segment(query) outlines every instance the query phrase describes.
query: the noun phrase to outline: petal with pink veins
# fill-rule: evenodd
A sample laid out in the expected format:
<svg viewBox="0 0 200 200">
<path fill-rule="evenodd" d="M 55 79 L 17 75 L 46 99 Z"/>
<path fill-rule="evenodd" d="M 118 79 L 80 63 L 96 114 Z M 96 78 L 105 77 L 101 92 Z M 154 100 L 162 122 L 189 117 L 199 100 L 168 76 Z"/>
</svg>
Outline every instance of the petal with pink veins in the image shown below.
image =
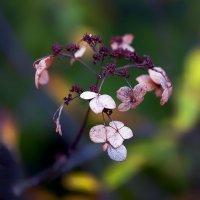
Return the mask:
<svg viewBox="0 0 200 200">
<path fill-rule="evenodd" d="M 108 126 L 107 128 L 106 126 L 107 134 L 107 139 L 111 145 L 115 148 L 119 147 L 121 144 L 122 146 L 122 144 L 124 140 L 117 131 L 113 128 Z"/>
<path fill-rule="evenodd" d="M 102 143 L 106 142 L 106 130 L 104 126 L 105 125 L 99 125 L 92 127 L 90 130 L 89 135 L 91 140 L 96 143 Z"/>
<path fill-rule="evenodd" d="M 120 101 L 124 103 L 125 102 L 129 102 L 130 100 L 130 95 L 131 89 L 129 87 L 125 86 L 123 87 L 122 87 L 118 90 L 117 91 L 117 97 Z"/>
<path fill-rule="evenodd" d="M 123 123 L 119 121 L 113 121 L 109 123 L 110 126 L 117 130 L 123 127 L 124 127 L 124 123 Z"/>
</svg>

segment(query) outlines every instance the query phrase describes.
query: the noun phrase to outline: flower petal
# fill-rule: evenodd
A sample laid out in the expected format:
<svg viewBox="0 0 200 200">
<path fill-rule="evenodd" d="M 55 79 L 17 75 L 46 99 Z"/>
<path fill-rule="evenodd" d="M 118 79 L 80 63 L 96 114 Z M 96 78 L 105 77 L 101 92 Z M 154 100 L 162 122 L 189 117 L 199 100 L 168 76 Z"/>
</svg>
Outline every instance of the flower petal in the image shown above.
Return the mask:
<svg viewBox="0 0 200 200">
<path fill-rule="evenodd" d="M 109 157 L 113 160 L 116 161 L 124 161 L 126 159 L 127 155 L 127 150 L 125 146 L 123 145 L 119 146 L 118 148 L 114 148 L 110 145 L 109 145 L 107 150 L 108 152 Z"/>
<path fill-rule="evenodd" d="M 118 106 L 118 110 L 121 112 L 123 112 L 128 111 L 131 107 L 131 103 L 127 102 L 128 103 L 122 103 Z"/>
<path fill-rule="evenodd" d="M 149 92 L 153 90 L 157 87 L 156 85 L 151 79 L 149 75 L 141 75 L 137 77 L 136 80 L 137 80 L 139 84 L 143 85 L 145 90 Z"/>
<path fill-rule="evenodd" d="M 128 127 L 125 126 L 123 127 L 119 130 L 120 135 L 125 139 L 129 139 L 129 138 L 133 137 L 133 133 L 131 129 Z"/>
<path fill-rule="evenodd" d="M 111 96 L 104 94 L 105 95 L 100 95 L 98 98 L 98 99 L 101 104 L 101 106 L 102 104 L 104 108 L 111 109 L 115 109 L 116 107 L 116 106 L 115 102 Z"/>
<path fill-rule="evenodd" d="M 86 99 L 87 100 L 92 99 L 98 96 L 98 94 L 94 92 L 88 91 L 83 92 L 80 96 L 82 99 Z"/>
<path fill-rule="evenodd" d="M 164 105 L 168 100 L 172 92 L 172 87 L 168 88 L 167 88 L 163 91 L 162 96 L 160 100 L 160 105 Z"/>
<path fill-rule="evenodd" d="M 131 34 L 126 34 L 122 37 L 123 43 L 127 44 L 131 44 L 134 38 L 135 37 Z"/>
<path fill-rule="evenodd" d="M 158 67 L 153 67 L 155 68 L 151 69 L 148 70 L 150 77 L 153 81 L 155 83 L 159 85 L 161 85 L 161 83 L 163 84 L 168 81 L 168 79 L 165 72 L 162 68 Z"/>
<path fill-rule="evenodd" d="M 131 104 L 131 109 L 135 109 L 143 100 L 145 98 L 141 98 L 143 99 L 138 100 Z"/>
<path fill-rule="evenodd" d="M 101 143 L 106 142 L 106 130 L 104 126 L 105 125 L 97 125 L 93 127 L 90 129 L 89 135 L 91 140 L 96 143 Z"/>
<path fill-rule="evenodd" d="M 146 94 L 146 91 L 143 86 L 144 85 L 138 84 L 133 88 L 133 96 L 134 96 L 136 101 L 139 101 L 143 100 L 144 95 Z"/>
<path fill-rule="evenodd" d="M 123 127 L 124 125 L 125 124 L 119 121 L 113 121 L 109 123 L 110 126 L 117 130 Z"/>
<path fill-rule="evenodd" d="M 125 86 L 123 87 L 122 87 L 118 90 L 117 91 L 117 97 L 120 101 L 124 103 L 125 102 L 129 102 L 130 100 L 130 95 L 131 89 L 129 87 Z"/>
<path fill-rule="evenodd" d="M 97 114 L 101 113 L 103 111 L 104 107 L 99 101 L 98 98 L 95 97 L 95 98 L 90 101 L 89 105 L 92 111 Z"/>
<path fill-rule="evenodd" d="M 49 82 L 49 78 L 48 71 L 46 70 L 44 70 L 38 73 L 37 72 L 36 70 L 35 78 L 35 82 L 36 88 L 39 88 L 40 83 L 42 85 L 48 84 L 47 83 Z"/>
<path fill-rule="evenodd" d="M 106 126 L 107 134 L 107 139 L 111 145 L 115 148 L 119 147 L 121 144 L 122 146 L 122 144 L 124 140 L 117 131 L 113 128 L 108 126 L 107 128 Z"/>
<path fill-rule="evenodd" d="M 86 50 L 86 46 L 81 46 L 83 47 L 79 47 L 81 48 L 75 52 L 74 55 L 75 58 L 79 58 L 83 56 Z"/>
</svg>

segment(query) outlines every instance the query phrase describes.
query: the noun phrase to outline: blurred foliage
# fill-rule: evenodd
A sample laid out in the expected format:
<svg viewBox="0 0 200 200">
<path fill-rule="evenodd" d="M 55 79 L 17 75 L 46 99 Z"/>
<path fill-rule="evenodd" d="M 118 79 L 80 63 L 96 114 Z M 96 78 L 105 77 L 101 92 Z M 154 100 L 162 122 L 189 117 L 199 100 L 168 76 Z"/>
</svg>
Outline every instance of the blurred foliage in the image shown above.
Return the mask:
<svg viewBox="0 0 200 200">
<path fill-rule="evenodd" d="M 200 143 L 200 102 L 200 88 L 200 27 L 199 23 L 200 13 L 200 2 L 196 0 L 192 1 L 182 0 L 123 0 L 112 0 L 108 1 L 88 0 L 36 0 L 4 1 L 0 2 L 0 85 L 0 150 L 0 199 L 12 198 L 11 183 L 30 177 L 45 169 L 66 152 L 68 147 L 72 142 L 82 121 L 83 114 L 86 110 L 86 103 L 79 100 L 65 109 L 62 118 L 63 130 L 64 134 L 62 138 L 55 134 L 55 126 L 52 120 L 52 116 L 73 83 L 81 83 L 86 88 L 95 81 L 77 61 L 71 68 L 68 60 L 58 59 L 50 72 L 51 78 L 50 84 L 36 92 L 34 85 L 34 70 L 32 66 L 33 61 L 51 52 L 51 45 L 57 42 L 65 45 L 79 40 L 85 32 L 99 34 L 108 46 L 111 35 L 122 35 L 128 32 L 135 34 L 133 46 L 141 54 L 147 54 L 151 56 L 155 64 L 163 67 L 167 72 L 174 86 L 173 94 L 168 104 L 163 107 L 159 106 L 159 99 L 152 94 L 148 95 L 140 106 L 136 110 L 125 113 L 114 112 L 114 118 L 123 121 L 133 129 L 135 135 L 132 141 L 128 143 L 128 159 L 122 163 L 113 163 L 106 154 L 96 153 L 95 159 L 92 153 L 97 151 L 84 151 L 69 164 L 69 172 L 63 174 L 55 179 L 30 188 L 20 197 L 28 200 L 37 199 L 62 200 L 69 199 L 134 199 L 138 200 L 153 199 L 196 200 L 200 199 L 200 177 L 199 173 L 200 163 L 199 147 Z M 102 90 L 115 96 L 115 91 L 125 83 L 113 77 L 107 80 Z M 90 144 L 87 132 L 91 126 L 97 123 L 101 123 L 101 117 L 91 114 L 85 134 L 80 143 L 79 148 Z M 142 72 L 135 70 L 132 74 L 131 84 L 135 84 L 135 77 Z M 93 67 L 98 70 L 98 65 Z"/>
</svg>

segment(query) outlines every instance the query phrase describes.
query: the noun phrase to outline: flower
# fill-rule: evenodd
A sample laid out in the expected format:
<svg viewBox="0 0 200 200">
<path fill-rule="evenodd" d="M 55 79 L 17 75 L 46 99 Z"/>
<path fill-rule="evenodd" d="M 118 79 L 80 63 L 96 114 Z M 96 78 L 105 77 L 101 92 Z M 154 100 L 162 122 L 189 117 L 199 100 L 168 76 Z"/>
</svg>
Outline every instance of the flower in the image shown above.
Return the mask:
<svg viewBox="0 0 200 200">
<path fill-rule="evenodd" d="M 132 42 L 134 38 L 135 37 L 131 34 L 125 34 L 124 36 L 114 37 L 111 42 L 111 48 L 114 50 L 121 48 L 125 50 L 129 50 L 129 51 L 133 52 L 135 51 L 133 47 L 130 45 Z"/>
<path fill-rule="evenodd" d="M 120 88 L 117 92 L 117 97 L 122 103 L 118 106 L 118 110 L 122 112 L 124 112 L 130 109 L 134 109 L 135 108 L 143 101 L 144 97 L 145 93 L 146 95 L 146 91 L 143 86 L 143 85 L 138 84 L 132 89 L 126 86 Z"/>
<path fill-rule="evenodd" d="M 113 121 L 109 123 L 109 126 L 99 125 L 97 125 L 91 128 L 89 134 L 91 140 L 96 143 L 104 143 L 102 147 L 105 152 L 107 150 L 109 157 L 113 160 L 118 161 L 122 161 L 126 159 L 127 153 L 126 147 L 122 144 L 124 140 L 124 139 L 128 139 L 132 137 L 133 135 L 132 130 L 124 125 L 122 122 L 118 121 Z"/>
<path fill-rule="evenodd" d="M 106 94 L 101 95 L 97 93 L 89 91 L 86 91 L 84 92 L 79 96 L 83 99 L 90 100 L 91 100 L 89 104 L 90 107 L 93 112 L 97 114 L 102 112 L 104 108 L 111 109 L 115 109 L 116 107 L 116 106 L 115 102 L 112 97 Z"/>
<path fill-rule="evenodd" d="M 36 70 L 35 77 L 35 82 L 36 88 L 39 88 L 39 85 L 44 85 L 48 83 L 49 81 L 49 75 L 47 70 L 52 64 L 54 60 L 54 56 L 53 55 L 49 55 L 49 56 L 42 58 L 34 62 L 34 66 Z"/>
<path fill-rule="evenodd" d="M 172 86 L 171 82 L 167 76 L 165 71 L 160 67 L 155 67 L 153 68 L 148 70 L 149 75 L 142 75 L 136 78 L 136 79 L 141 86 L 147 91 L 151 91 L 155 89 L 156 96 L 161 97 L 160 102 L 161 105 L 164 105 L 168 100 L 171 95 L 172 91 Z"/>
</svg>

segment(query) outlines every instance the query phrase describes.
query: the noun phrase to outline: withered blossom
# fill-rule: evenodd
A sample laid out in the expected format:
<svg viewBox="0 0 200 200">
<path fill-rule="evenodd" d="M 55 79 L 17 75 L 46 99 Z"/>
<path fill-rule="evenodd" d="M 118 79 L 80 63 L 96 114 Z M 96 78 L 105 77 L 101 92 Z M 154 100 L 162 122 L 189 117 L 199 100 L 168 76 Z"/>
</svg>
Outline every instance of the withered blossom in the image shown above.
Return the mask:
<svg viewBox="0 0 200 200">
<path fill-rule="evenodd" d="M 151 91 L 155 89 L 156 96 L 161 97 L 160 102 L 161 105 L 164 105 L 168 100 L 171 95 L 172 91 L 172 86 L 171 82 L 167 76 L 165 71 L 160 67 L 155 67 L 153 68 L 148 70 L 149 75 L 142 75 L 136 78 L 136 79 L 141 86 L 147 91 Z"/>
<path fill-rule="evenodd" d="M 89 104 L 90 107 L 93 112 L 97 114 L 102 112 L 104 108 L 111 109 L 115 109 L 116 107 L 115 101 L 114 101 L 112 97 L 106 94 L 101 95 L 97 93 L 89 91 L 86 91 L 84 92 L 79 96 L 83 99 L 87 100 L 91 100 Z"/>
<path fill-rule="evenodd" d="M 120 88 L 117 92 L 117 97 L 122 103 L 118 106 L 118 110 L 122 112 L 128 111 L 129 109 L 133 109 L 137 107 L 143 100 L 144 98 L 145 93 L 146 95 L 146 91 L 143 86 L 143 85 L 138 84 L 132 89 L 126 86 Z"/>
<path fill-rule="evenodd" d="M 130 45 L 132 42 L 134 38 L 135 37 L 131 34 L 125 34 L 125 35 L 121 37 L 121 36 L 116 37 L 118 38 L 114 37 L 111 42 L 111 47 L 113 50 L 120 49 L 120 48 L 125 50 L 129 50 L 129 51 L 133 52 L 135 51 L 133 47 Z"/>
<path fill-rule="evenodd" d="M 122 143 L 123 143 L 124 139 L 128 139 L 132 137 L 133 135 L 132 130 L 124 125 L 122 122 L 118 121 L 113 121 L 109 123 L 109 126 L 99 125 L 97 125 L 91 128 L 89 134 L 91 140 L 96 143 L 103 143 L 103 145 L 102 147 L 104 151 L 108 150 L 107 151 L 110 158 L 116 161 L 121 161 L 125 160 L 127 155 L 127 151 L 125 147 Z"/>
<path fill-rule="evenodd" d="M 49 81 L 49 75 L 47 69 L 48 71 L 48 69 L 52 64 L 54 60 L 54 56 L 53 55 L 49 55 L 49 56 L 42 58 L 34 62 L 34 66 L 36 70 L 35 77 L 35 82 L 36 88 L 39 88 L 39 85 L 44 85 L 48 83 Z"/>
</svg>

